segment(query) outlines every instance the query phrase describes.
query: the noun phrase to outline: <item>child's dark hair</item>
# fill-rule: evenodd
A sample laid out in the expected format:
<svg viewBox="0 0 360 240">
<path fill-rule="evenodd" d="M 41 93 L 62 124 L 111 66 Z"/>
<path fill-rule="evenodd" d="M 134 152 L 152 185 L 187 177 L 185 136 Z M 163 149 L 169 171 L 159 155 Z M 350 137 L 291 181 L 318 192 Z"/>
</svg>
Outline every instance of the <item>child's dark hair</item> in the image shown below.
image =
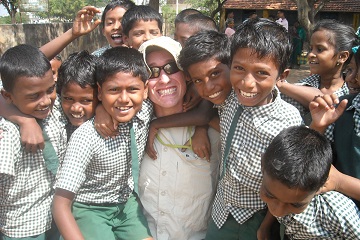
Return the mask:
<svg viewBox="0 0 360 240">
<path fill-rule="evenodd" d="M 216 22 L 211 18 L 205 15 L 200 13 L 201 14 L 191 14 L 184 17 L 182 23 L 188 24 L 191 29 L 195 29 L 197 31 L 204 31 L 209 30 L 218 31 L 218 28 Z"/>
<path fill-rule="evenodd" d="M 49 61 L 45 55 L 37 48 L 26 44 L 22 44 L 17 46 L 16 46 L 9 49 L 3 54 L 0 60 L 0 76 L 2 80 L 3 87 L 7 92 L 11 92 L 13 90 L 15 83 L 19 77 L 43 77 L 47 71 L 51 70 L 51 65 Z"/>
<path fill-rule="evenodd" d="M 179 23 L 180 22 L 184 22 L 184 18 L 189 15 L 196 14 L 201 14 L 201 12 L 195 9 L 191 8 L 186 8 L 188 9 L 185 9 L 178 13 L 175 19 L 175 25 Z"/>
<path fill-rule="evenodd" d="M 200 62 L 209 60 L 213 58 L 220 62 L 224 64 L 229 65 L 230 61 L 230 54 L 229 47 L 230 43 L 229 38 L 225 34 L 214 31 L 202 31 L 192 36 L 185 42 L 185 46 L 181 51 L 178 59 L 179 63 L 185 72 L 187 73 L 189 67 L 194 64 Z"/>
<path fill-rule="evenodd" d="M 330 32 L 327 35 L 329 43 L 333 45 L 335 49 L 335 54 L 339 53 L 341 51 L 348 51 L 350 52 L 357 37 L 353 28 L 349 26 L 332 19 L 323 19 L 318 22 L 315 26 L 312 32 L 312 34 L 318 31 L 323 30 Z"/>
<path fill-rule="evenodd" d="M 118 73 L 118 72 L 131 73 L 135 77 L 139 77 L 144 83 L 148 80 L 149 74 L 148 70 L 144 61 L 143 56 L 140 52 L 134 49 L 125 47 L 116 47 L 114 48 L 108 49 L 102 54 L 100 58 L 100 62 L 97 67 L 96 76 L 97 82 L 101 85 L 106 81 L 108 77 Z"/>
<path fill-rule="evenodd" d="M 96 67 L 99 62 L 98 57 L 92 55 L 87 51 L 86 50 L 71 54 L 62 64 L 59 69 L 58 74 L 57 87 L 57 91 L 60 95 L 63 87 L 70 83 L 77 83 L 80 87 L 84 88 L 89 85 L 93 88 L 97 88 L 96 81 Z"/>
<path fill-rule="evenodd" d="M 108 11 L 115 9 L 116 7 L 120 7 L 125 9 L 128 10 L 136 5 L 135 4 L 135 3 L 130 0 L 114 0 L 110 2 L 106 5 L 106 6 L 102 14 L 101 19 L 101 27 L 104 28 L 105 20 L 106 15 Z"/>
<path fill-rule="evenodd" d="M 255 19 L 248 19 L 241 24 L 237 27 L 231 44 L 231 62 L 233 57 L 240 48 L 249 48 L 253 50 L 253 54 L 257 54 L 261 58 L 267 57 L 271 57 L 278 67 L 279 73 L 280 75 L 288 66 L 292 49 L 289 35 L 287 31 L 284 27 L 277 23 L 273 21 L 267 19 L 261 18 Z"/>
<path fill-rule="evenodd" d="M 129 36 L 129 32 L 133 27 L 136 22 L 141 20 L 145 21 L 149 21 L 153 20 L 157 21 L 161 34 L 162 32 L 162 28 L 163 20 L 161 15 L 155 10 L 152 7 L 143 5 L 139 5 L 131 8 L 124 14 L 122 21 L 123 34 L 127 36 Z"/>
<path fill-rule="evenodd" d="M 262 168 L 264 172 L 272 178 L 279 181 L 290 188 L 298 188 L 305 191 L 314 192 L 318 190 L 326 181 L 328 177 L 333 157 L 332 149 L 330 144 L 324 136 L 317 132 L 304 126 L 294 126 L 283 130 L 274 138 L 266 150 L 262 158 Z"/>
</svg>

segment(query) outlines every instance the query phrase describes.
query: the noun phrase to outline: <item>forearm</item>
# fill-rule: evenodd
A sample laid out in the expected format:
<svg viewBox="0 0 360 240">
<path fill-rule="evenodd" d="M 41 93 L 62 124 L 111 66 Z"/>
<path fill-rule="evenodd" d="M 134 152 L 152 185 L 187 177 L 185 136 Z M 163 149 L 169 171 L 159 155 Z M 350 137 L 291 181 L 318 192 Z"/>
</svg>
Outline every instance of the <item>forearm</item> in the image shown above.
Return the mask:
<svg viewBox="0 0 360 240">
<path fill-rule="evenodd" d="M 34 121 L 36 120 L 32 117 L 22 113 L 12 104 L 7 103 L 3 96 L 1 94 L 0 96 L 0 116 L 2 116 L 6 119 L 10 121 L 19 125 L 21 125 L 28 121 Z"/>
<path fill-rule="evenodd" d="M 72 30 L 72 28 L 71 28 L 64 33 L 58 37 L 49 42 L 41 47 L 40 48 L 40 49 L 45 55 L 48 59 L 52 59 L 53 58 L 58 54 L 69 44 L 77 38 L 80 36 L 73 35 Z"/>
<path fill-rule="evenodd" d="M 282 93 L 292 98 L 297 101 L 301 104 L 308 109 L 309 107 L 309 103 L 313 100 L 315 96 L 319 95 L 323 95 L 323 93 L 318 89 L 313 87 L 307 86 L 302 86 L 293 84 L 286 82 L 281 82 L 277 84 L 278 87 L 281 92 Z"/>
<path fill-rule="evenodd" d="M 342 193 L 350 197 L 359 201 L 360 201 L 360 179 L 355 178 L 342 173 L 340 173 L 341 175 L 339 179 L 340 179 L 340 182 L 339 182 L 337 191 Z"/>
<path fill-rule="evenodd" d="M 209 126 L 216 130 L 216 131 L 220 132 L 220 119 L 218 115 L 216 116 L 214 116 L 209 123 Z"/>
<path fill-rule="evenodd" d="M 74 194 L 64 190 L 60 189 L 56 189 L 56 192 L 54 196 L 53 203 L 53 207 L 52 211 L 54 219 L 62 237 L 66 240 L 83 240 L 84 238 L 71 212 L 71 207 L 72 201 L 74 197 Z"/>
</svg>

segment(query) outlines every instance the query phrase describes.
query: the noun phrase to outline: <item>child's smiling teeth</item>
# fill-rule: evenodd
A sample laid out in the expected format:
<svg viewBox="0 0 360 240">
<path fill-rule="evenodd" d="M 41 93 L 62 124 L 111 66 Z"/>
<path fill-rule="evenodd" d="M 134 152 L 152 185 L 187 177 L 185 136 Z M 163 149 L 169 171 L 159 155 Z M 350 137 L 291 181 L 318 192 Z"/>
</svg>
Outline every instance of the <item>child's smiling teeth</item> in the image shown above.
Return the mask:
<svg viewBox="0 0 360 240">
<path fill-rule="evenodd" d="M 211 95 L 209 95 L 209 98 L 213 99 L 214 98 L 215 98 L 220 95 L 221 92 L 219 92 L 221 91 L 217 92 Z"/>
<path fill-rule="evenodd" d="M 127 111 L 132 108 L 130 107 L 117 107 L 115 108 L 121 111 Z"/>
<path fill-rule="evenodd" d="M 246 98 L 251 98 L 255 97 L 258 93 L 248 93 L 240 90 L 241 95 Z"/>
<path fill-rule="evenodd" d="M 163 96 L 168 95 L 170 95 L 174 93 L 175 91 L 176 93 L 176 89 L 175 87 L 173 88 L 166 89 L 164 90 L 160 90 L 158 91 L 159 95 Z"/>
<path fill-rule="evenodd" d="M 38 111 L 47 111 L 49 108 L 49 106 L 46 107 L 41 109 L 38 109 Z"/>
<path fill-rule="evenodd" d="M 74 118 L 80 119 L 81 118 L 85 115 L 83 114 L 72 114 L 71 112 L 71 116 Z"/>
</svg>

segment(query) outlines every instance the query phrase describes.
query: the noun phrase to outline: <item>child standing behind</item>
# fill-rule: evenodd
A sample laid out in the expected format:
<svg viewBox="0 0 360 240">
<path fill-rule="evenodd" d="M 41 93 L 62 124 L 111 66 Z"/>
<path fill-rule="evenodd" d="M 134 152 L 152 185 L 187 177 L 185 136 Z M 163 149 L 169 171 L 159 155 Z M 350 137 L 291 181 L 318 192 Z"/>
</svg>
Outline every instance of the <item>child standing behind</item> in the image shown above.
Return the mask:
<svg viewBox="0 0 360 240">
<path fill-rule="evenodd" d="M 222 139 L 226 139 L 226 145 L 222 155 L 221 173 L 212 213 L 212 218 L 207 231 L 206 239 L 257 239 L 257 231 L 266 213 L 266 206 L 259 196 L 260 185 L 262 181 L 261 166 L 261 157 L 272 140 L 282 129 L 291 126 L 301 125 L 302 121 L 298 110 L 281 99 L 275 86 L 277 81 L 285 79 L 289 73 L 286 69 L 291 51 L 291 45 L 286 29 L 276 23 L 266 19 L 249 19 L 241 24 L 234 35 L 231 47 L 231 56 L 230 79 L 236 96 L 224 106 L 222 115 L 224 120 L 220 122 Z"/>
<path fill-rule="evenodd" d="M 155 10 L 151 6 L 139 5 L 128 10 L 124 15 L 122 21 L 123 33 L 123 37 L 124 42 L 127 46 L 135 49 L 139 49 L 140 45 L 144 42 L 148 40 L 162 36 L 162 26 L 163 20 L 161 15 Z"/>
<path fill-rule="evenodd" d="M 88 53 L 87 51 L 83 51 L 71 54 L 63 63 L 59 70 L 59 77 L 57 83 L 57 91 L 60 95 L 62 109 L 66 117 L 69 122 L 66 127 L 68 139 L 69 139 L 74 130 L 86 121 L 94 116 L 96 107 L 98 102 L 97 94 L 96 73 L 96 67 L 99 61 L 97 57 Z"/>
<path fill-rule="evenodd" d="M 0 143 L 0 239 L 24 238 L 39 239 L 44 239 L 49 237 L 52 219 L 51 210 L 51 205 L 53 192 L 52 188 L 59 159 L 62 159 L 66 145 L 66 135 L 63 130 L 66 122 L 59 122 L 60 117 L 59 106 L 55 107 L 54 103 L 56 98 L 55 85 L 50 63 L 43 53 L 37 48 L 27 45 L 19 45 L 6 51 L 0 61 L 0 72 L 3 84 L 2 95 L 8 104 L 18 109 L 20 113 L 35 118 L 42 127 L 44 138 L 46 135 L 45 150 L 36 149 L 33 153 L 27 153 L 21 143 L 19 127 L 11 122 L 0 117 L 0 127 L 3 131 Z"/>
<path fill-rule="evenodd" d="M 137 195 L 132 191 L 137 189 L 138 170 L 139 160 L 143 155 L 147 137 L 147 131 L 152 111 L 151 104 L 142 101 L 147 98 L 147 87 L 148 71 L 141 55 L 137 50 L 123 47 L 107 49 L 101 57 L 102 61 L 97 69 L 98 91 L 98 97 L 106 111 L 114 121 L 120 122 L 118 127 L 119 135 L 114 138 L 104 139 L 96 132 L 93 118 L 80 126 L 73 134 L 69 142 L 65 157 L 57 175 L 53 205 L 54 218 L 64 239 L 151 239 L 146 220 L 142 213 Z"/>
<path fill-rule="evenodd" d="M 292 104 L 299 109 L 299 110 L 308 125 L 311 120 L 309 112 L 308 105 L 315 95 L 322 94 L 330 94 L 335 93 L 338 97 L 349 94 L 349 90 L 342 76 L 343 65 L 347 60 L 356 37 L 354 30 L 349 26 L 340 23 L 334 20 L 325 19 L 318 22 L 314 28 L 310 41 L 310 51 L 308 55 L 309 64 L 312 75 L 304 79 L 300 80 L 298 84 L 294 85 L 283 81 L 278 82 L 279 89 L 285 96 L 283 96 L 284 100 Z M 307 87 L 312 87 L 320 90 L 319 93 L 311 94 L 307 97 L 307 92 L 311 90 Z M 306 98 L 305 102 L 301 102 L 303 98 Z"/>
<path fill-rule="evenodd" d="M 333 191 L 317 195 L 317 191 L 322 187 L 328 178 L 331 164 L 333 159 L 332 149 L 330 144 L 325 137 L 314 130 L 301 126 L 298 127 L 291 127 L 282 131 L 276 136 L 267 149 L 262 158 L 263 180 L 260 191 L 260 195 L 263 201 L 266 202 L 270 213 L 277 218 L 279 222 L 285 226 L 285 234 L 291 239 L 359 239 L 360 233 L 360 212 L 352 201 L 340 193 Z"/>
</svg>

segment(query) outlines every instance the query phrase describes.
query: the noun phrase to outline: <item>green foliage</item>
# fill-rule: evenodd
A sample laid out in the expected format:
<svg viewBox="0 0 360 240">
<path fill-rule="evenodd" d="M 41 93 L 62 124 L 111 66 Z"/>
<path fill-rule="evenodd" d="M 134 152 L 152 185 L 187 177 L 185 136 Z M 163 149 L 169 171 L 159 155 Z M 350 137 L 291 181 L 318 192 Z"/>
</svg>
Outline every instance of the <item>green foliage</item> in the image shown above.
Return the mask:
<svg viewBox="0 0 360 240">
<path fill-rule="evenodd" d="M 174 35 L 175 29 L 174 23 L 176 15 L 176 10 L 169 5 L 164 5 L 161 7 L 162 13 L 162 15 L 164 20 L 165 26 L 163 34 L 171 37 Z"/>
<path fill-rule="evenodd" d="M 190 5 L 192 9 L 193 8 L 194 8 L 200 11 L 207 16 L 211 16 L 212 12 L 217 9 L 218 5 L 218 1 L 214 0 L 185 0 L 185 3 Z M 216 20 L 219 18 L 219 14 L 218 12 L 214 19 Z"/>
<path fill-rule="evenodd" d="M 26 14 L 22 14 L 20 18 L 20 16 L 18 13 L 16 16 L 16 22 L 19 23 L 25 23 L 29 22 L 29 18 Z M 12 24 L 12 21 L 10 16 L 2 16 L 4 17 L 0 17 L 0 24 Z"/>
</svg>

